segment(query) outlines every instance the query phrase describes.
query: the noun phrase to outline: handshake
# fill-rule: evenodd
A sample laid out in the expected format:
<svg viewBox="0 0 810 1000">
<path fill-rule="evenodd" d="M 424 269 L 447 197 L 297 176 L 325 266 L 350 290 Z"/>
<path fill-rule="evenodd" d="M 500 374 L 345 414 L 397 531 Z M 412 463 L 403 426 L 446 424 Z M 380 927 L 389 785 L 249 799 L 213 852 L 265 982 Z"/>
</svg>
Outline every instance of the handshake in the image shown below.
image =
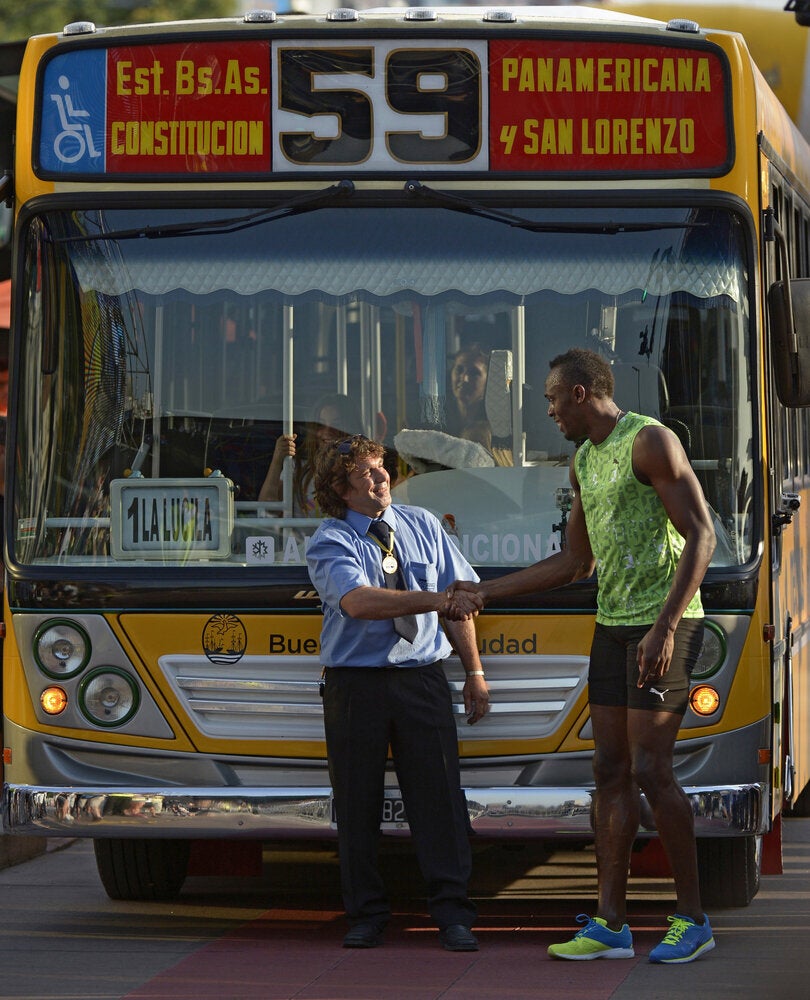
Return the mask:
<svg viewBox="0 0 810 1000">
<path fill-rule="evenodd" d="M 476 616 L 483 608 L 485 603 L 481 585 L 470 581 L 456 580 L 445 592 L 445 602 L 438 612 L 446 619 L 452 621 L 466 621 Z"/>
</svg>

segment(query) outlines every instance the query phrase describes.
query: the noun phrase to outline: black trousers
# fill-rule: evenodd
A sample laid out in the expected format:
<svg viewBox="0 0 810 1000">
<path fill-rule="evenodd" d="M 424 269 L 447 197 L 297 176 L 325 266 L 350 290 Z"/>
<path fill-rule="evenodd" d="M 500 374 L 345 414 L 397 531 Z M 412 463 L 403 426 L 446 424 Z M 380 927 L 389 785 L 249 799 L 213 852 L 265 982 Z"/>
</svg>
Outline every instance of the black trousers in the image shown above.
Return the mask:
<svg viewBox="0 0 810 1000">
<path fill-rule="evenodd" d="M 327 749 L 337 817 L 342 892 L 345 909 L 351 923 L 370 922 L 382 929 L 392 913 L 377 864 L 386 762 L 390 745 L 418 862 L 427 885 L 429 910 L 439 929 L 454 924 L 472 925 L 476 912 L 466 893 L 471 870 L 468 814 L 460 783 L 456 729 L 449 686 L 440 663 L 418 668 L 330 668 L 325 672 L 324 711 Z"/>
</svg>

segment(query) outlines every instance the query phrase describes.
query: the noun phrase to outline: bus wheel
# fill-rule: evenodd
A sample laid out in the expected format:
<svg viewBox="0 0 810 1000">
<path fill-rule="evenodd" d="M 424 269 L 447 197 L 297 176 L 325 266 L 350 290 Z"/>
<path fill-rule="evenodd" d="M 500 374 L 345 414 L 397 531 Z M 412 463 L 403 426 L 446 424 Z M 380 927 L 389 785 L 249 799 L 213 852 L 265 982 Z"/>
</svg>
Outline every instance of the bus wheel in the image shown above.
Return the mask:
<svg viewBox="0 0 810 1000">
<path fill-rule="evenodd" d="M 744 907 L 749 905 L 759 889 L 761 865 L 761 837 L 747 836 L 728 838 L 697 838 L 697 848 L 701 898 L 705 908 L 721 908 Z"/>
<path fill-rule="evenodd" d="M 186 877 L 190 853 L 190 842 L 182 840 L 130 839 L 95 839 L 94 846 L 97 869 L 102 883 L 109 897 L 116 900 L 167 900 L 177 896 Z"/>
</svg>

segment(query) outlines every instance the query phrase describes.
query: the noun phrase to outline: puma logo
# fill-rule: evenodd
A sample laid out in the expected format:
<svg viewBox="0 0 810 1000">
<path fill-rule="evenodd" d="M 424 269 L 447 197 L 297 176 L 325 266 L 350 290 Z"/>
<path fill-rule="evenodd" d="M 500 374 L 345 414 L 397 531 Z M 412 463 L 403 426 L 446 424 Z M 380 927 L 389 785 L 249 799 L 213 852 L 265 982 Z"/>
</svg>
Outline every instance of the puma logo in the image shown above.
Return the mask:
<svg viewBox="0 0 810 1000">
<path fill-rule="evenodd" d="M 657 695 L 663 703 L 666 693 L 668 693 L 669 689 L 664 689 L 663 691 L 659 691 L 656 687 L 650 686 L 649 689 L 650 693 Z"/>
</svg>

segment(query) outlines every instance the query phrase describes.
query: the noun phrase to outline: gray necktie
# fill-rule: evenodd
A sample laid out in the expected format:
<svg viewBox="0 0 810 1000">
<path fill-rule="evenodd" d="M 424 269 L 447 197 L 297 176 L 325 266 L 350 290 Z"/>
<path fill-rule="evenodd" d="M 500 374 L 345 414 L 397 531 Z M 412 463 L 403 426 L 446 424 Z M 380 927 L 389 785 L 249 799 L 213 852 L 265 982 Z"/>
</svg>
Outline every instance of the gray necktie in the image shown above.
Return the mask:
<svg viewBox="0 0 810 1000">
<path fill-rule="evenodd" d="M 376 539 L 381 549 L 386 587 L 391 590 L 407 590 L 403 573 L 394 555 L 393 546 L 393 530 L 386 524 L 379 520 L 372 520 L 367 532 Z M 393 618 L 394 629 L 400 637 L 412 643 L 418 632 L 418 625 L 415 614 Z M 386 560 L 394 558 L 395 568 L 390 570 L 385 566 Z"/>
</svg>

